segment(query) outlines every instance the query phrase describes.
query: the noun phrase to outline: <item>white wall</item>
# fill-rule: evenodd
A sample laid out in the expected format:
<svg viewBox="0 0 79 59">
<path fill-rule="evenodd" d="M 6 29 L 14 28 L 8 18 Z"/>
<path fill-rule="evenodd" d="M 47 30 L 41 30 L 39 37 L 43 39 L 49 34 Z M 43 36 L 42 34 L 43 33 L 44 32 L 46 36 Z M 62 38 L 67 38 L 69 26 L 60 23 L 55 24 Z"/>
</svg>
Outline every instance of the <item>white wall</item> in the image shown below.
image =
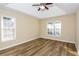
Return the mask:
<svg viewBox="0 0 79 59">
<path fill-rule="evenodd" d="M 16 11 L 10 9 L 4 8 L 0 8 L 0 16 L 11 16 L 16 18 L 16 40 L 15 40 L 4 42 L 1 41 L 1 36 L 0 39 L 0 50 L 10 47 L 15 45 L 20 44 L 24 42 L 25 42 L 38 38 L 39 34 L 38 36 L 39 32 L 39 20 L 35 19 L 37 18 L 31 17 L 29 16 Z M 0 26 L 1 26 L 1 25 L 0 24 Z"/>
<path fill-rule="evenodd" d="M 47 18 L 40 21 L 41 26 L 40 27 L 41 32 L 40 30 L 41 34 L 40 37 L 42 38 L 46 38 L 55 40 L 67 42 L 74 43 L 75 41 L 74 42 L 75 38 L 75 21 L 76 23 L 75 19 L 75 15 L 73 13 L 72 15 L 68 15 L 64 16 L 56 17 Z M 61 28 L 61 37 L 57 38 L 55 38 L 51 36 L 48 35 L 47 30 L 47 23 L 50 22 L 51 20 L 52 22 L 55 21 L 61 21 L 61 25 L 62 23 Z"/>
</svg>

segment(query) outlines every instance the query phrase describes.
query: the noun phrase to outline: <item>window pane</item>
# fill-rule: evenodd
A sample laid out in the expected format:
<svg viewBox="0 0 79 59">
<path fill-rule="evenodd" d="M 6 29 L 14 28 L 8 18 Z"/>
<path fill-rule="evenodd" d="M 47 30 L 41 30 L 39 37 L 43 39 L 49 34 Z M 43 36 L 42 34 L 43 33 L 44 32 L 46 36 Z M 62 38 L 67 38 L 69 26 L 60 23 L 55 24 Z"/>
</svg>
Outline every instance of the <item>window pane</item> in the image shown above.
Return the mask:
<svg viewBox="0 0 79 59">
<path fill-rule="evenodd" d="M 55 23 L 55 36 L 58 37 L 61 35 L 61 23 Z"/>
<path fill-rule="evenodd" d="M 57 29 L 61 29 L 61 23 L 56 23 L 55 26 Z"/>
<path fill-rule="evenodd" d="M 51 29 L 52 28 L 52 24 L 50 22 L 47 26 L 48 29 Z"/>
</svg>

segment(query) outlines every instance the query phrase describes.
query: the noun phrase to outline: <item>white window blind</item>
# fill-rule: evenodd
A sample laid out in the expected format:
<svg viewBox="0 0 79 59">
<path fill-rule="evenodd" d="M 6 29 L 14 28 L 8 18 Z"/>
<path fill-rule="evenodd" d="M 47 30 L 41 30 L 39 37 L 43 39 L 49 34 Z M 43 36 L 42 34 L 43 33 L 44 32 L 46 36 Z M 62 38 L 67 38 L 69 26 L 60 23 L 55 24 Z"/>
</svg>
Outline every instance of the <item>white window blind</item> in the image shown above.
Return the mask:
<svg viewBox="0 0 79 59">
<path fill-rule="evenodd" d="M 61 22 L 50 22 L 47 24 L 48 34 L 49 35 L 51 35 L 55 37 L 60 37 L 61 33 Z"/>
<path fill-rule="evenodd" d="M 2 17 L 1 18 L 1 41 L 7 41 L 14 40 L 16 37 L 16 22 L 14 17 L 10 17 L 4 16 Z"/>
</svg>

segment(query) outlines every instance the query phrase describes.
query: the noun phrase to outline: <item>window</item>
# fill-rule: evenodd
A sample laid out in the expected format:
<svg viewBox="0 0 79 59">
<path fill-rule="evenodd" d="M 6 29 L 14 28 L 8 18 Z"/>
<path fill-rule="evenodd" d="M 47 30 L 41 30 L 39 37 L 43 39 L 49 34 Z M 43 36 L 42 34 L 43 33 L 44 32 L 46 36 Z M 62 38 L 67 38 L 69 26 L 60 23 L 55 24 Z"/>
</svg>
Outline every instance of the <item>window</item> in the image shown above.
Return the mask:
<svg viewBox="0 0 79 59">
<path fill-rule="evenodd" d="M 61 22 L 49 22 L 47 26 L 48 30 L 48 35 L 51 35 L 55 37 L 59 37 L 61 34 Z"/>
<path fill-rule="evenodd" d="M 14 40 L 16 36 L 16 31 L 15 33 L 16 29 L 16 25 L 15 18 L 11 17 L 10 17 L 5 16 L 1 17 L 1 41 L 5 41 Z"/>
</svg>

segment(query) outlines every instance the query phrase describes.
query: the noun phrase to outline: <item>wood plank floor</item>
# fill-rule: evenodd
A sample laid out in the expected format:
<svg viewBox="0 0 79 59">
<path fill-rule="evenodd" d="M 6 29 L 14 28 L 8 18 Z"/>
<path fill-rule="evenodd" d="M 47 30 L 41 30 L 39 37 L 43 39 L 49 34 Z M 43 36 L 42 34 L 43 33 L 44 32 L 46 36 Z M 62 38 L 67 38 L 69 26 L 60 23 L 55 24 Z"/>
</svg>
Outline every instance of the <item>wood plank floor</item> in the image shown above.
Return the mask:
<svg viewBox="0 0 79 59">
<path fill-rule="evenodd" d="M 18 45 L 14 47 L 10 48 L 0 51 L 0 56 L 76 56 L 77 54 L 77 53 L 76 49 L 75 44 L 63 42 L 52 40 L 48 39 L 44 39 L 40 38 L 39 39 L 33 40 L 29 42 L 27 42 L 23 44 Z"/>
</svg>

